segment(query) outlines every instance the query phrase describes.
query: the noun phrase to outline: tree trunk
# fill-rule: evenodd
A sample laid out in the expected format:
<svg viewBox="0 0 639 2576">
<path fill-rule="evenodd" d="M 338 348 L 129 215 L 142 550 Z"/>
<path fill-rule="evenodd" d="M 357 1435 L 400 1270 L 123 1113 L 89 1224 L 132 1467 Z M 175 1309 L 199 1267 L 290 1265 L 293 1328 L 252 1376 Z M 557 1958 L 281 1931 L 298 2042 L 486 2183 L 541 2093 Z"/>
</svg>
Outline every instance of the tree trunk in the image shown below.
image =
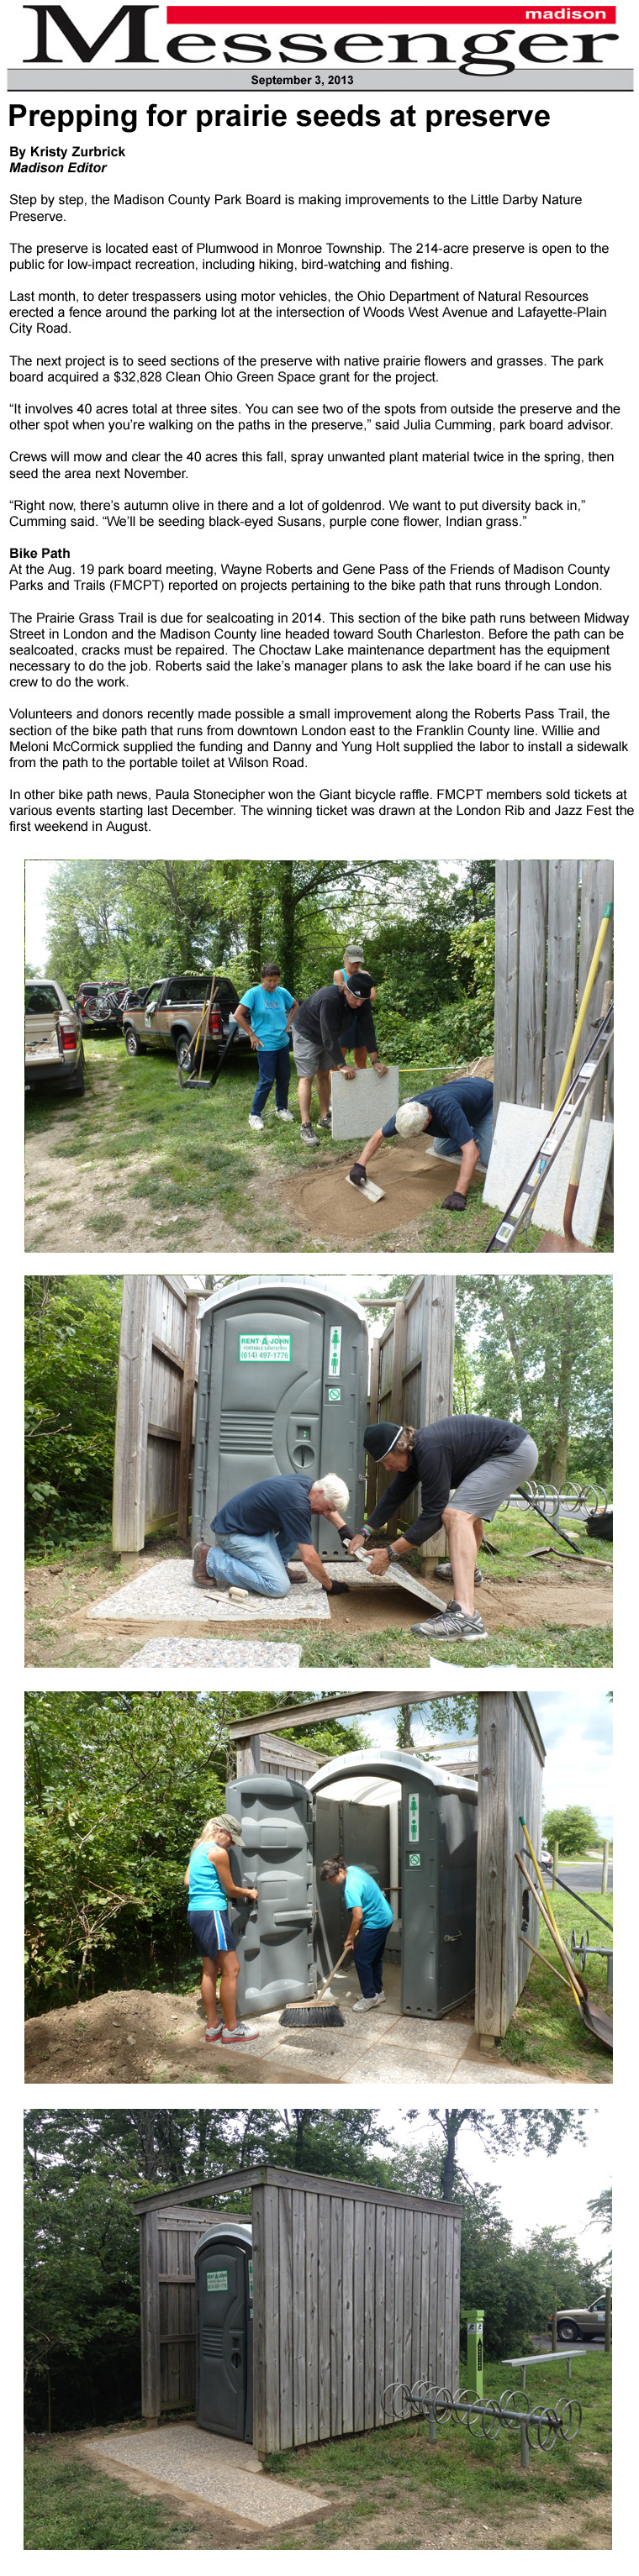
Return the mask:
<svg viewBox="0 0 639 2576">
<path fill-rule="evenodd" d="M 262 932 L 265 889 L 263 885 L 261 865 L 257 863 L 250 868 L 247 928 L 247 943 L 250 978 L 257 983 L 260 977 L 262 942 Z"/>
<path fill-rule="evenodd" d="M 401 1703 L 397 1726 L 397 1735 L 398 1749 L 409 1750 L 414 1750 L 411 1728 L 411 1705 L 407 1703 Z"/>
<path fill-rule="evenodd" d="M 292 869 L 290 865 L 282 868 L 280 885 L 281 947 L 281 979 L 291 992 L 295 994 L 296 948 L 296 899 L 293 886 Z"/>
<path fill-rule="evenodd" d="M 573 1365 L 574 1300 L 571 1283 L 566 1283 L 566 1293 L 562 1308 L 560 1346 L 560 1360 L 557 1402 L 557 1424 L 554 1453 L 551 1471 L 551 1480 L 560 1491 L 566 1481 L 570 1424 L 570 1407 Z"/>
<path fill-rule="evenodd" d="M 463 2112 L 446 2111 L 444 2115 L 446 2143 L 440 2174 L 440 2196 L 444 2201 L 452 2198 L 455 2175 L 455 2164 L 457 2135 L 464 2119 L 468 2115 Z"/>
</svg>

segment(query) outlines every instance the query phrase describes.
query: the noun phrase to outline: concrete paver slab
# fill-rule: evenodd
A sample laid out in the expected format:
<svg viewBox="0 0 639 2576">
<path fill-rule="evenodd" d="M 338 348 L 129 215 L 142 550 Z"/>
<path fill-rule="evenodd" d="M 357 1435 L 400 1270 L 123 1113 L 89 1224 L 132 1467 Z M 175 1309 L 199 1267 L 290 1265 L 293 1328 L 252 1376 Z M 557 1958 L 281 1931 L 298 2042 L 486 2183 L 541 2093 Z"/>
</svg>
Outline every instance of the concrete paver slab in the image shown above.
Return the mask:
<svg viewBox="0 0 639 2576">
<path fill-rule="evenodd" d="M 384 1076 L 377 1075 L 371 1065 L 356 1069 L 354 1081 L 346 1079 L 343 1073 L 333 1072 L 331 1094 L 333 1139 L 337 1141 L 365 1140 L 382 1124 L 395 1114 L 399 1104 L 399 1072 L 397 1066 L 388 1066 Z"/>
<path fill-rule="evenodd" d="M 483 1196 L 484 1204 L 505 1212 L 526 1169 L 541 1146 L 551 1120 L 547 1111 L 502 1101 L 499 1108 Z M 594 1245 L 613 1144 L 613 1123 L 591 1120 L 573 1221 L 576 1239 L 589 1246 Z M 538 1194 L 534 1215 L 535 1224 L 553 1231 L 562 1232 L 563 1213 L 577 1135 L 576 1123 L 567 1137 Z"/>
<path fill-rule="evenodd" d="M 251 1636 L 250 1640 L 236 1642 L 218 1637 L 195 1639 L 160 1637 L 152 1639 L 138 1651 L 127 1656 L 123 1666 L 116 1669 L 197 1667 L 238 1668 L 249 1665 L 263 1669 L 298 1670 L 301 1658 L 301 1646 L 292 1641 L 283 1645 L 260 1641 Z"/>
<path fill-rule="evenodd" d="M 161 2426 L 156 2430 L 144 2430 L 131 2434 L 110 2434 L 83 2445 L 97 2465 L 101 2454 L 129 2468 L 150 2476 L 165 2486 L 229 2512 L 267 2530 L 277 2530 L 326 2511 L 330 2500 L 313 2489 L 293 2491 L 286 2482 L 265 2475 L 256 2454 L 249 2445 L 231 2442 L 191 2424 Z"/>
<path fill-rule="evenodd" d="M 89 1608 L 88 1619 L 125 1625 L 184 1620 L 188 1630 L 196 1623 L 213 1628 L 217 1619 L 226 1624 L 263 1624 L 266 1610 L 270 1621 L 286 1623 L 330 1619 L 328 1595 L 311 1575 L 306 1584 L 294 1584 L 282 1600 L 255 1595 L 242 1602 L 231 1601 L 227 1593 L 206 1592 L 193 1584 L 190 1560 L 164 1559 Z"/>
</svg>

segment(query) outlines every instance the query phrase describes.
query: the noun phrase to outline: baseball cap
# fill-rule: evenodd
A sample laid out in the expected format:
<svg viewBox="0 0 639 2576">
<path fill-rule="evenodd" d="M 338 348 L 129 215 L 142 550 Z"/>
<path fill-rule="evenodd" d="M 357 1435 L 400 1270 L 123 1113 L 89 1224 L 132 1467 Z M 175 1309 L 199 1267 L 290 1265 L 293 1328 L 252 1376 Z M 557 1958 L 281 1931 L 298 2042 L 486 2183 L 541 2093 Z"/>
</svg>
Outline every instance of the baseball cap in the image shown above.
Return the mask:
<svg viewBox="0 0 639 2576">
<path fill-rule="evenodd" d="M 243 1838 L 242 1833 L 235 1819 L 226 1813 L 214 1818 L 215 1828 L 224 1830 L 229 1833 L 235 1845 L 243 1848 Z"/>
</svg>

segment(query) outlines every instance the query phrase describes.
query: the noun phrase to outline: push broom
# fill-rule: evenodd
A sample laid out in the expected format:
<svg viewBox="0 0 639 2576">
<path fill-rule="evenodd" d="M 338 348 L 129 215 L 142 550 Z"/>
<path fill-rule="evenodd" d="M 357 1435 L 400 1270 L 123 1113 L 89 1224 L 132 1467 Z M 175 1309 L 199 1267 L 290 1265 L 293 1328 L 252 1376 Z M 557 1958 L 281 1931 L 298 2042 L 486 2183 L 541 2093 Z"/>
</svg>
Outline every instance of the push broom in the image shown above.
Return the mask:
<svg viewBox="0 0 639 2576">
<path fill-rule="evenodd" d="M 334 1976 L 346 1957 L 349 1945 L 345 1945 L 340 1957 L 322 1986 L 318 1995 L 299 2004 L 286 2006 L 280 2016 L 280 2026 L 285 2028 L 304 2027 L 344 2027 L 344 2017 L 338 2005 L 325 2005 L 321 2002 Z"/>
</svg>

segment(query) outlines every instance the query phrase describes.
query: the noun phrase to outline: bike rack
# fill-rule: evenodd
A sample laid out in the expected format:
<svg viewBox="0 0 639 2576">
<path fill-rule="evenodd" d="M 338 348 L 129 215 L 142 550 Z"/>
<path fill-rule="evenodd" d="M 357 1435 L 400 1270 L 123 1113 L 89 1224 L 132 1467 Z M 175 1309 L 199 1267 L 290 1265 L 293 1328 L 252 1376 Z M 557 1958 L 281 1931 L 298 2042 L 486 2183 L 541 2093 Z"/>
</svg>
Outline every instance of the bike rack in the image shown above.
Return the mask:
<svg viewBox="0 0 639 2576">
<path fill-rule="evenodd" d="M 505 2389 L 497 2401 L 478 2400 L 466 2389 L 454 2394 L 443 2386 L 433 2387 L 424 2380 L 417 2381 L 412 2388 L 398 2380 L 383 2387 L 381 2399 L 385 2422 L 428 2418 L 430 2444 L 436 2443 L 438 2422 L 454 2421 L 468 2430 L 477 2429 L 489 2440 L 497 2439 L 502 2430 L 519 2432 L 521 2468 L 528 2469 L 531 2442 L 544 2452 L 554 2451 L 557 2441 L 573 2441 L 581 2429 L 582 2409 L 578 2399 L 566 2399 L 557 2406 L 540 2407 L 516 2403 L 521 2392 Z"/>
</svg>

